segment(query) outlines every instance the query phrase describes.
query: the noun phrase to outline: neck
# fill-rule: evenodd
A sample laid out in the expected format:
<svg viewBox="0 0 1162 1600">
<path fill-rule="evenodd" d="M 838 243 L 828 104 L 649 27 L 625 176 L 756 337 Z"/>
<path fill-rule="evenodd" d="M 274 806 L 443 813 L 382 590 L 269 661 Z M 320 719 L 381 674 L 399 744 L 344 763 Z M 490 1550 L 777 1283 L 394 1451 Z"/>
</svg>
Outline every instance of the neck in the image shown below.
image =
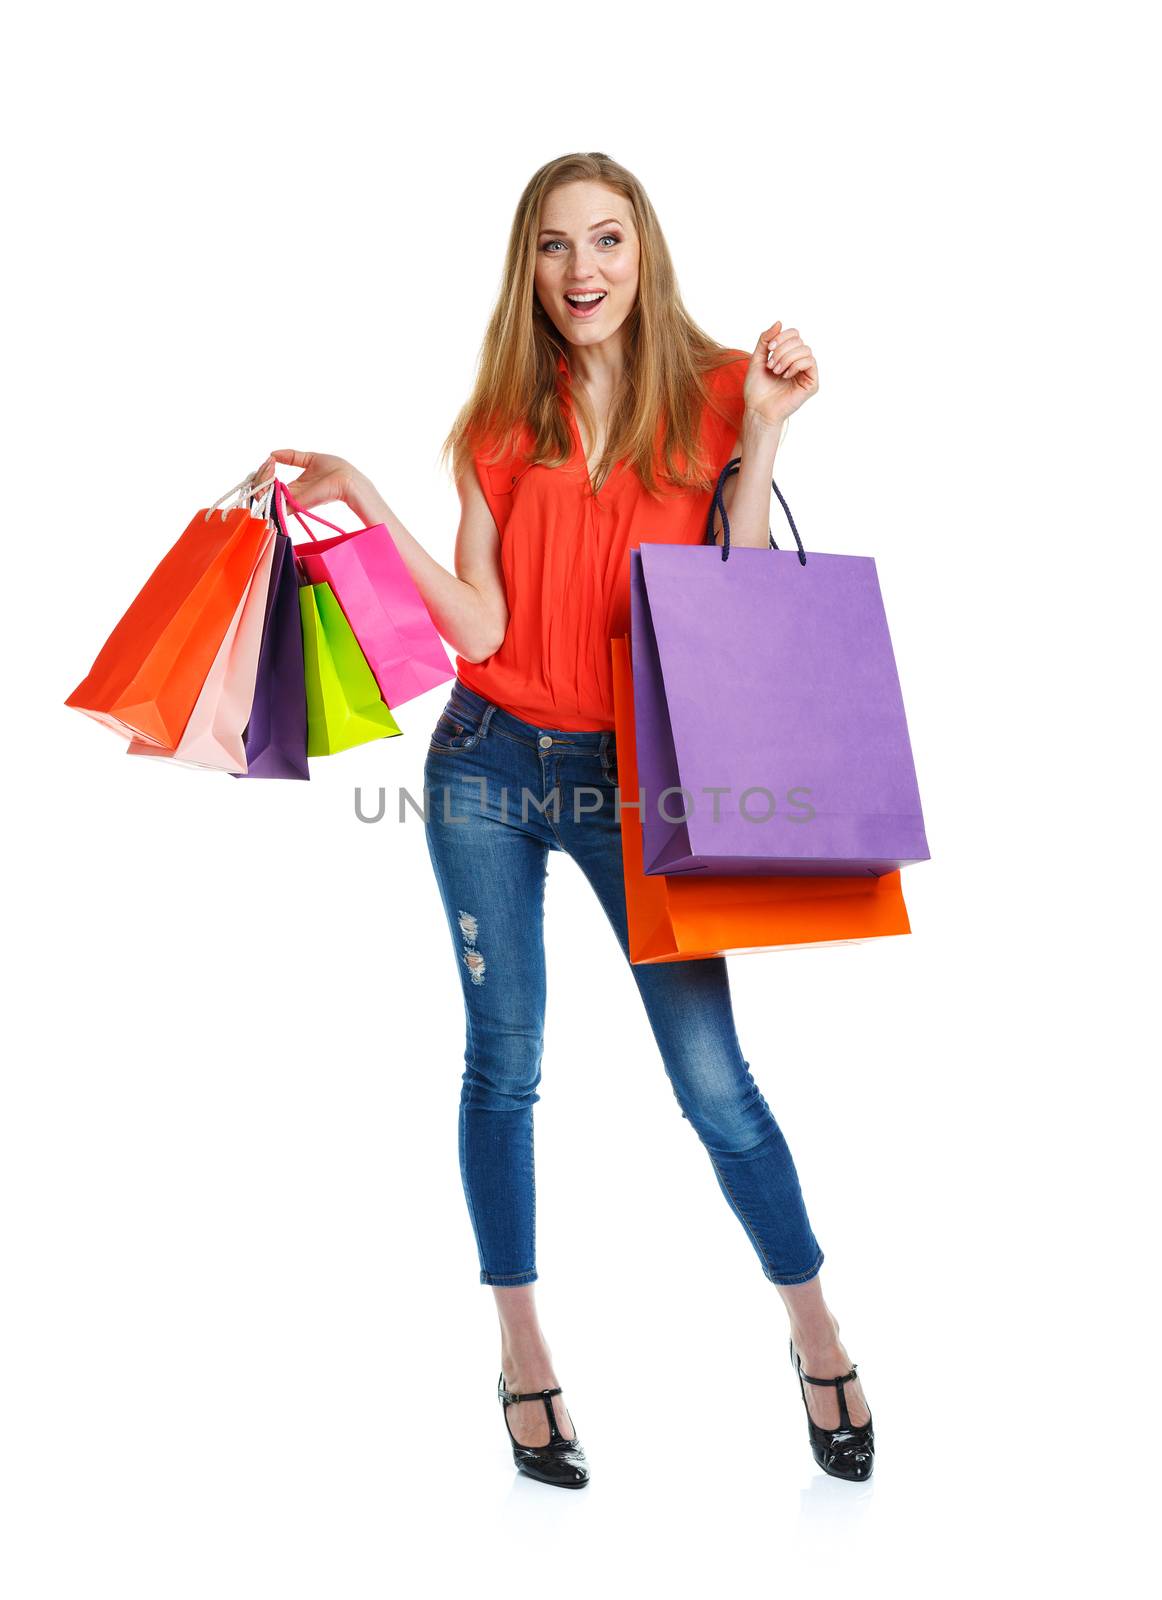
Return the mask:
<svg viewBox="0 0 1162 1600">
<path fill-rule="evenodd" d="M 570 367 L 575 380 L 591 391 L 612 392 L 620 383 L 624 368 L 624 348 L 618 332 L 598 343 L 571 346 L 569 353 Z"/>
</svg>

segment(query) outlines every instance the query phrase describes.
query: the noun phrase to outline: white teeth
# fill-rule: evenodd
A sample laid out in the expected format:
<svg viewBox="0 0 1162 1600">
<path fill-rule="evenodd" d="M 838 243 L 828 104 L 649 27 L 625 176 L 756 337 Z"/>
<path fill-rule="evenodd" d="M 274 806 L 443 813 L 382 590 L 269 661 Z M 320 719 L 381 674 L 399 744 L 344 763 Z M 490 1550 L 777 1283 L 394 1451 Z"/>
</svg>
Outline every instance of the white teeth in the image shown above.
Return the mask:
<svg viewBox="0 0 1162 1600">
<path fill-rule="evenodd" d="M 587 304 L 604 297 L 604 292 L 593 292 L 581 295 L 566 295 L 566 297 L 571 303 L 578 304 Z"/>
</svg>

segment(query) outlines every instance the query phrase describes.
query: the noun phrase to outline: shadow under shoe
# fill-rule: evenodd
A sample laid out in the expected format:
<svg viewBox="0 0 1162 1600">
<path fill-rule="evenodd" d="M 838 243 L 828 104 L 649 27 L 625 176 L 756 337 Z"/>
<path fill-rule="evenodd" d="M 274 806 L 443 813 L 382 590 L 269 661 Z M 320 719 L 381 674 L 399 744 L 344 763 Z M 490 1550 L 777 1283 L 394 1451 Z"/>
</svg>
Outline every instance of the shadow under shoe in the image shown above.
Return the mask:
<svg viewBox="0 0 1162 1600">
<path fill-rule="evenodd" d="M 560 1487 L 580 1488 L 589 1482 L 589 1471 L 585 1453 L 578 1439 L 565 1439 L 561 1434 L 556 1420 L 552 1397 L 562 1392 L 560 1386 L 521 1394 L 508 1390 L 501 1370 L 497 1391 L 512 1446 L 514 1461 L 519 1471 L 539 1481 Z M 545 1405 L 550 1432 L 549 1442 L 545 1445 L 535 1446 L 522 1444 L 513 1437 L 507 1416 L 508 1406 L 522 1401 L 541 1397 Z"/>
<path fill-rule="evenodd" d="M 871 1414 L 866 1423 L 858 1427 L 852 1425 L 843 1386 L 857 1376 L 855 1363 L 847 1374 L 833 1378 L 812 1377 L 803 1372 L 800 1358 L 794 1349 L 793 1339 L 788 1341 L 791 1359 L 800 1381 L 801 1394 L 808 1421 L 810 1443 L 815 1460 L 825 1473 L 849 1481 L 865 1481 L 872 1475 L 874 1464 L 874 1437 Z M 836 1388 L 841 1424 L 836 1430 L 822 1427 L 812 1419 L 806 1400 L 805 1383 Z"/>
</svg>

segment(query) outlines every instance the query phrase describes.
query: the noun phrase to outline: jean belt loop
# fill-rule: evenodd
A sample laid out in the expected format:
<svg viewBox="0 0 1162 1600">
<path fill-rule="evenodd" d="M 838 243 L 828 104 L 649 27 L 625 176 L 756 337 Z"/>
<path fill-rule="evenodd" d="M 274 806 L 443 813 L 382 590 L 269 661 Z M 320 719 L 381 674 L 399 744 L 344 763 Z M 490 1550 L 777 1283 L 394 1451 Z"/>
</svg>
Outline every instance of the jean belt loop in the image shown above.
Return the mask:
<svg viewBox="0 0 1162 1600">
<path fill-rule="evenodd" d="M 483 738 L 487 735 L 489 724 L 497 707 L 495 703 L 490 702 L 487 707 L 482 718 L 478 732 L 478 737 Z"/>
</svg>

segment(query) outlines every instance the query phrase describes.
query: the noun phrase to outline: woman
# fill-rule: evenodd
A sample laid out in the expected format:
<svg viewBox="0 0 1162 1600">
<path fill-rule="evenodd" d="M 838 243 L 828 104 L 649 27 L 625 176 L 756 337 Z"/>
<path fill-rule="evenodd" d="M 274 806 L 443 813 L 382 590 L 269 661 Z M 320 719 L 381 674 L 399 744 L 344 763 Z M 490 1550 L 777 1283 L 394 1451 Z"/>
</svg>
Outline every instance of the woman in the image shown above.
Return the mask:
<svg viewBox="0 0 1162 1600">
<path fill-rule="evenodd" d="M 540 1072 L 545 995 L 543 896 L 549 850 L 569 852 L 592 884 L 628 958 L 611 683 L 610 638 L 628 632 L 629 551 L 643 539 L 702 543 L 715 479 L 728 459 L 742 458 L 724 490 L 735 544 L 767 548 L 771 471 L 784 422 L 819 387 L 815 359 L 796 329 L 772 324 L 749 355 L 716 345 L 686 314 L 657 217 L 639 181 L 602 153 L 564 156 L 543 166 L 526 185 L 512 225 L 502 289 L 487 332 L 476 387 L 448 436 L 462 507 L 453 574 L 427 555 L 361 472 L 337 457 L 281 449 L 271 460 L 303 468 L 294 493 L 307 508 L 342 499 L 367 524 L 386 522 L 441 634 L 457 648 L 457 681 L 433 732 L 425 769 L 428 844 L 457 959 L 468 1028 L 459 1117 L 459 1161 L 484 1284 L 492 1286 L 502 1334 L 499 1394 L 518 1469 L 547 1483 L 580 1488 L 590 1477 L 535 1307 L 533 1112 Z M 873 1468 L 871 1416 L 819 1284 L 823 1255 L 810 1227 L 792 1157 L 736 1040 L 725 958 L 631 966 L 678 1103 L 703 1142 L 720 1186 L 784 1302 L 814 1457 L 833 1476 L 865 1480 Z"/>
</svg>

